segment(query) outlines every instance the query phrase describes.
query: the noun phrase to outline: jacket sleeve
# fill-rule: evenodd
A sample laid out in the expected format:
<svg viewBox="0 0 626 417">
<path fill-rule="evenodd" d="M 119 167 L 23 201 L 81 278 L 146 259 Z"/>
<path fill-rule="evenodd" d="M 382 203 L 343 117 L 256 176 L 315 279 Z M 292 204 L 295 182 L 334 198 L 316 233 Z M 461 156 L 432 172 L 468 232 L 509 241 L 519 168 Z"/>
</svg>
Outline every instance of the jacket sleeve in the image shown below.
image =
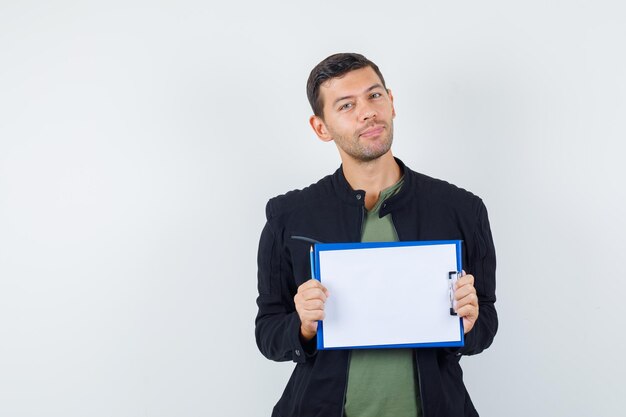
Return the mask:
<svg viewBox="0 0 626 417">
<path fill-rule="evenodd" d="M 258 312 L 255 322 L 255 333 L 257 346 L 263 355 L 272 360 L 302 362 L 316 353 L 313 343 L 302 345 L 299 335 L 301 322 L 295 308 L 293 297 L 288 284 L 288 280 L 293 280 L 293 276 L 286 271 L 282 257 L 280 239 L 271 226 L 268 214 L 268 220 L 261 234 L 258 255 L 258 296 L 257 300 Z"/>
<path fill-rule="evenodd" d="M 472 237 L 471 246 L 467 248 L 468 252 L 468 259 L 467 272 L 475 276 L 475 286 L 477 293 L 479 305 L 479 316 L 472 330 L 465 335 L 465 345 L 456 354 L 471 355 L 480 353 L 491 345 L 498 328 L 498 319 L 495 305 L 496 297 L 495 293 L 496 285 L 496 256 L 486 208 L 481 200 L 478 209 L 477 223 Z"/>
</svg>

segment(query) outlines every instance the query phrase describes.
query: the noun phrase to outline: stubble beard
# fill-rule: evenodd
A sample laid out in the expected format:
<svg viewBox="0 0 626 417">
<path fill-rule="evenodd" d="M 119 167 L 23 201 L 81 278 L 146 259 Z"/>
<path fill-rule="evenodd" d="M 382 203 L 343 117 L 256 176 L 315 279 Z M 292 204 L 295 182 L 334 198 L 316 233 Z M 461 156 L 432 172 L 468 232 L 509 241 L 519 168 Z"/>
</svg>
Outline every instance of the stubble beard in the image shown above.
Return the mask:
<svg viewBox="0 0 626 417">
<path fill-rule="evenodd" d="M 350 139 L 346 139 L 344 136 L 338 135 L 333 135 L 334 140 L 338 147 L 350 157 L 359 162 L 367 163 L 375 160 L 386 154 L 391 148 L 393 140 L 393 121 L 388 124 L 385 124 L 385 130 L 382 137 L 375 143 L 366 145 L 367 139 L 361 139 L 359 133 L 355 133 Z"/>
</svg>

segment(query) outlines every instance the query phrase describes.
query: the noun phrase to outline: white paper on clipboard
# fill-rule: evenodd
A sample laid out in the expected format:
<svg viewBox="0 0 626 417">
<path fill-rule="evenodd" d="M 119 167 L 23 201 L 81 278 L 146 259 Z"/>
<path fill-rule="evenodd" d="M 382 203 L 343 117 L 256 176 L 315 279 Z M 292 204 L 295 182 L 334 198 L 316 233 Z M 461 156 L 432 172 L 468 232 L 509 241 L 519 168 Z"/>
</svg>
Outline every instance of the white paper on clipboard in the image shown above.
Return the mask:
<svg viewBox="0 0 626 417">
<path fill-rule="evenodd" d="M 450 314 L 449 271 L 456 271 L 460 264 L 460 241 L 415 242 L 414 246 L 401 241 L 401 247 L 391 243 L 369 248 L 367 244 L 320 245 L 318 256 L 319 279 L 331 294 L 325 305 L 325 318 L 318 338 L 322 343 L 317 346 L 323 349 L 341 348 L 415 346 L 463 346 L 463 332 L 459 318 Z"/>
</svg>

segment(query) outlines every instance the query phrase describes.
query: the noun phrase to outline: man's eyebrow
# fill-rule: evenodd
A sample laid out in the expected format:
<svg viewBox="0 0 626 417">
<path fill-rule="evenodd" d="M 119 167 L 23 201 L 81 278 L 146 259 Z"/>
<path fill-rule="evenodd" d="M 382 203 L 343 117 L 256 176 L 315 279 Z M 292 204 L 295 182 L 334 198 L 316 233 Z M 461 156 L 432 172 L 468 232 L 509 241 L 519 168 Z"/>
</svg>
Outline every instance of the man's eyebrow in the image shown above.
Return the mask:
<svg viewBox="0 0 626 417">
<path fill-rule="evenodd" d="M 380 83 L 376 83 L 364 91 L 366 93 L 378 88 L 384 88 Z M 353 96 L 349 95 L 351 96 L 345 96 L 338 98 L 334 101 L 333 105 L 335 105 L 339 102 L 346 99 L 352 98 Z"/>
</svg>

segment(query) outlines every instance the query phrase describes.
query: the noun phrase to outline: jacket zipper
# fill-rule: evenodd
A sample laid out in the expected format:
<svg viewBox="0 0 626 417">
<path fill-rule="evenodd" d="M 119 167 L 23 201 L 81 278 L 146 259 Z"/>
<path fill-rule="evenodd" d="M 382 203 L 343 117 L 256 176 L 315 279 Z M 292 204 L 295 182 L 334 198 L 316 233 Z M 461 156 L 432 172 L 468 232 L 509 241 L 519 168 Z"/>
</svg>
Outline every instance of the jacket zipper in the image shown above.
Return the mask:
<svg viewBox="0 0 626 417">
<path fill-rule="evenodd" d="M 345 408 L 346 394 L 347 396 L 348 381 L 350 364 L 351 360 L 352 350 L 349 350 L 348 355 L 348 359 L 347 366 L 345 374 L 346 374 L 346 381 L 344 389 L 342 405 L 340 417 L 344 417 Z"/>
<path fill-rule="evenodd" d="M 422 387 L 421 374 L 419 371 L 419 362 L 417 357 L 417 353 L 418 352 L 414 351 L 415 363 L 415 369 L 417 373 L 418 377 L 419 390 L 420 394 L 420 403 L 421 413 L 422 417 L 426 417 L 425 411 L 424 408 L 423 396 Z"/>
<path fill-rule="evenodd" d="M 397 230 L 394 222 L 393 219 L 392 213 L 387 214 L 390 216 L 391 223 L 396 236 L 398 239 L 398 241 L 400 241 L 400 237 Z"/>
</svg>

